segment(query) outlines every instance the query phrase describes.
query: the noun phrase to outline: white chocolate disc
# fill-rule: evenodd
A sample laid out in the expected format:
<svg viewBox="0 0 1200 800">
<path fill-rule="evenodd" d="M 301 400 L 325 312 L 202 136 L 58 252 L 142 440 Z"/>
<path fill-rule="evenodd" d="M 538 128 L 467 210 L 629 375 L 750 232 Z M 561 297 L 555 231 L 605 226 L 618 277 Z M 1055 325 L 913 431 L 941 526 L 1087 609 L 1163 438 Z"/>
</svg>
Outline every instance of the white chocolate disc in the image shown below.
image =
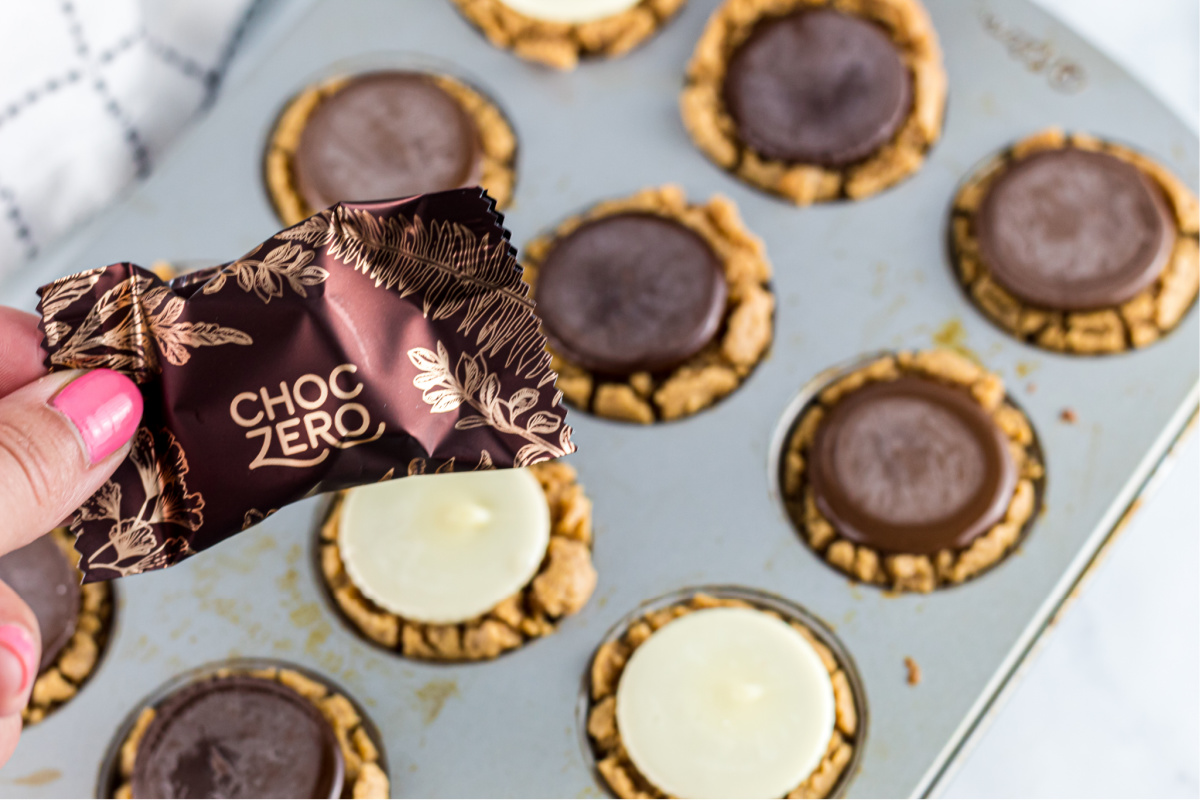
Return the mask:
<svg viewBox="0 0 1200 800">
<path fill-rule="evenodd" d="M 641 0 L 501 0 L 502 4 L 524 15 L 538 19 L 550 21 L 572 23 L 583 23 L 615 15 L 637 5 Z"/>
<path fill-rule="evenodd" d="M 716 608 L 697 611 L 666 624 L 633 652 L 617 686 L 616 723 L 629 756 L 640 772 L 664 793 L 683 798 L 741 797 L 782 798 L 808 777 L 819 764 L 833 732 L 835 713 L 830 677 L 813 647 L 789 624 L 756 610 L 737 608 Z"/>
<path fill-rule="evenodd" d="M 355 488 L 348 493 L 341 509 L 338 538 L 340 553 L 350 578 L 365 596 L 388 611 L 415 621 L 439 624 L 460 623 L 485 613 L 533 579 L 548 549 L 551 521 L 546 497 L 536 478 L 526 468 L 483 471 L 417 476 Z"/>
</svg>

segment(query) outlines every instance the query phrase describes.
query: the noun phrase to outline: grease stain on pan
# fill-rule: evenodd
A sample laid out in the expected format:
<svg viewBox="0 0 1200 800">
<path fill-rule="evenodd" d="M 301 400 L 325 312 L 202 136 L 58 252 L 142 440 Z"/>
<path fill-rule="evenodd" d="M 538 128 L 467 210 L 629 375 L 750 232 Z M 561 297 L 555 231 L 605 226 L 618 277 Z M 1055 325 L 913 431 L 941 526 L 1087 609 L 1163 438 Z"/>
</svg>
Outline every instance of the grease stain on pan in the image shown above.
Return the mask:
<svg viewBox="0 0 1200 800">
<path fill-rule="evenodd" d="M 414 695 L 418 706 L 421 712 L 424 724 L 428 725 L 433 723 L 441 713 L 446 703 L 451 697 L 461 697 L 457 682 L 453 680 L 432 680 L 415 691 Z"/>
<path fill-rule="evenodd" d="M 36 787 L 44 786 L 58 780 L 62 777 L 62 773 L 59 769 L 47 768 L 34 771 L 28 774 L 11 780 L 13 785 Z"/>
</svg>

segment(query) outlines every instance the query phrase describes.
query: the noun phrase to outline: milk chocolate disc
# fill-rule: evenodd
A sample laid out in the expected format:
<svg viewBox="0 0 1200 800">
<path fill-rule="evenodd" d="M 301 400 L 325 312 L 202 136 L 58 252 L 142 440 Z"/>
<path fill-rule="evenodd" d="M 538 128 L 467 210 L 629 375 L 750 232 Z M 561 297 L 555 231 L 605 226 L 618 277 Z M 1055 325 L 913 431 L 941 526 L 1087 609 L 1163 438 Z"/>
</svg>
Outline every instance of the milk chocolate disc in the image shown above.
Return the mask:
<svg viewBox="0 0 1200 800">
<path fill-rule="evenodd" d="M 138 748 L 132 778 L 132 793 L 135 798 L 338 798 L 343 788 L 344 762 L 332 727 L 309 700 L 273 680 L 238 675 L 204 680 L 179 690 L 160 705 Z"/>
<path fill-rule="evenodd" d="M 12 588 L 30 607 L 35 615 L 41 632 L 42 650 L 39 671 L 44 670 L 54 662 L 75 631 L 80 605 L 80 577 L 51 535 L 47 534 L 31 543 L 0 558 L 0 580 Z"/>
<path fill-rule="evenodd" d="M 1114 306 L 1130 299 L 1156 279 L 1168 260 L 1174 243 L 1174 227 L 1170 211 L 1160 191 L 1136 167 L 1108 154 L 1066 148 L 1039 153 L 1015 162 L 991 186 L 976 217 L 976 230 L 982 255 L 995 280 L 1014 295 L 1031 304 L 1052 309 L 1080 310 Z"/>
<path fill-rule="evenodd" d="M 724 84 L 725 103 L 736 124 L 738 137 L 759 154 L 784 161 L 840 166 L 865 158 L 892 139 L 907 115 L 912 101 L 911 77 L 894 43 L 882 28 L 859 17 L 827 9 L 800 11 L 760 22 L 730 60 Z"/>
<path fill-rule="evenodd" d="M 423 74 L 404 72 L 378 72 L 355 78 L 318 104 L 304 126 L 294 158 L 294 170 L 297 187 L 310 207 L 319 210 L 341 201 L 364 201 L 396 198 L 478 184 L 481 162 L 479 135 L 474 121 L 456 100 Z"/>
<path fill-rule="evenodd" d="M 587 223 L 557 242 L 539 269 L 537 281 L 537 309 L 552 345 L 569 360 L 596 373 L 615 375 L 668 370 L 694 355 L 713 339 L 721 323 L 728 293 L 721 262 L 706 241 L 691 229 L 671 219 L 643 212 L 612 215 Z"/>
<path fill-rule="evenodd" d="M 1016 486 L 1016 470 L 1003 433 L 966 391 L 918 377 L 903 377 L 894 381 L 869 384 L 842 399 L 820 424 L 812 449 L 810 476 L 818 508 L 845 538 L 886 553 L 932 554 L 944 548 L 962 548 L 1002 519 Z"/>
</svg>

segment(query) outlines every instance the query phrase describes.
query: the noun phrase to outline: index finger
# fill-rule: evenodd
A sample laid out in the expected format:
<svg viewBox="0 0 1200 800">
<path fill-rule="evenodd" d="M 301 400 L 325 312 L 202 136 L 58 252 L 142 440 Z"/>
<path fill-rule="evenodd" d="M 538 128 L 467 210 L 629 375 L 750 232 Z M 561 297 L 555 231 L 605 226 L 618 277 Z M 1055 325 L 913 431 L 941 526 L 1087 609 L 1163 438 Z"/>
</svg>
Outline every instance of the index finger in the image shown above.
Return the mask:
<svg viewBox="0 0 1200 800">
<path fill-rule="evenodd" d="M 46 371 L 40 346 L 41 338 L 38 328 L 38 317 L 27 312 L 0 306 L 0 398 L 44 375 Z"/>
</svg>

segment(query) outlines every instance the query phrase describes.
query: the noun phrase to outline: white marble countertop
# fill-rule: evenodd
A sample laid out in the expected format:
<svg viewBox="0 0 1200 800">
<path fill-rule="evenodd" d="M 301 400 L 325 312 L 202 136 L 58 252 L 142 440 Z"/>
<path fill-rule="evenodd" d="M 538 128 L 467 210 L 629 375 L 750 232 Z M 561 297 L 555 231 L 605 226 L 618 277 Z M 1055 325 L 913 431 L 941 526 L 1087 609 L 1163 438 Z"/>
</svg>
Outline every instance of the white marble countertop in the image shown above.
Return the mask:
<svg viewBox="0 0 1200 800">
<path fill-rule="evenodd" d="M 1088 581 L 1082 593 L 1033 659 L 986 731 L 941 793 L 950 797 L 1198 797 L 1200 793 L 1200 565 L 1200 438 L 1194 428 L 1177 449 L 1174 467 L 1160 475 L 1156 489 Z M 1195 130 L 1200 117 L 1200 4 L 1193 0 L 1036 0 L 1092 41 L 1153 90 Z"/>
</svg>

